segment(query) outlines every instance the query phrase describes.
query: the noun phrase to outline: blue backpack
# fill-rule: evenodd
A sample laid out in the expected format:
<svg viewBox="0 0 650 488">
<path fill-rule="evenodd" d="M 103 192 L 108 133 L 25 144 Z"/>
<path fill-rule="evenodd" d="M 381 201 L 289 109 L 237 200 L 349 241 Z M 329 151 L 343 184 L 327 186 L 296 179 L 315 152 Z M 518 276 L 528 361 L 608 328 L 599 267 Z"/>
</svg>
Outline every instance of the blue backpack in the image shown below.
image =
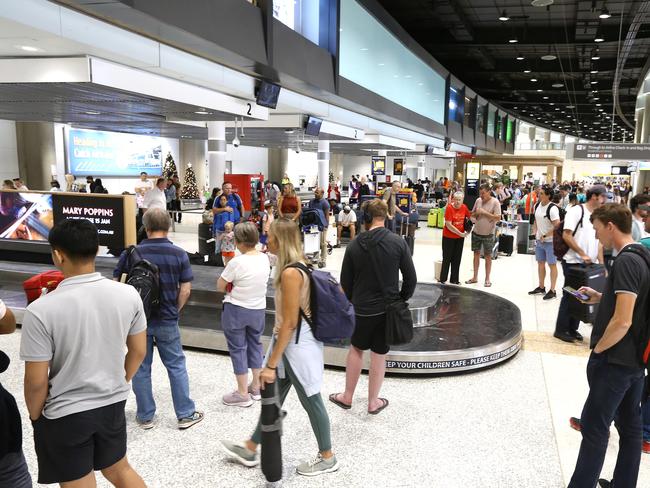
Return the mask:
<svg viewBox="0 0 650 488">
<path fill-rule="evenodd" d="M 355 315 L 354 308 L 337 282 L 329 272 L 314 270 L 302 263 L 296 263 L 289 266 L 304 271 L 310 278 L 310 300 L 311 318 L 308 318 L 301 308 L 300 315 L 310 325 L 314 337 L 319 341 L 326 343 L 336 344 L 351 337 L 355 328 Z M 296 339 L 297 344 L 300 334 L 301 320 L 297 328 Z"/>
</svg>

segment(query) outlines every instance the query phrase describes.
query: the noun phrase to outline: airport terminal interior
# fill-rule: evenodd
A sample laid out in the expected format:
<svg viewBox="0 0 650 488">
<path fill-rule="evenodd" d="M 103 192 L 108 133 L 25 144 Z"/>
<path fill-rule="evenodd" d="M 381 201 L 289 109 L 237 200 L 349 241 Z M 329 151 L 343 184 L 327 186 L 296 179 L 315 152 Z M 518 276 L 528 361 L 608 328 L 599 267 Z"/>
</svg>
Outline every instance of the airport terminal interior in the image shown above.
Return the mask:
<svg viewBox="0 0 650 488">
<path fill-rule="evenodd" d="M 285 486 L 290 487 L 575 488 L 650 487 L 650 404 L 633 387 L 614 405 L 597 442 L 590 420 L 601 413 L 594 393 L 608 370 L 644 381 L 641 356 L 620 360 L 619 343 L 596 352 L 617 326 L 623 295 L 637 297 L 621 341 L 650 339 L 649 273 L 641 272 L 637 289 L 624 288 L 614 265 L 650 248 L 650 2 L 634 0 L 103 0 L 2 0 L 0 14 L 0 415 L 0 488 L 108 486 L 174 488 Z M 105 356 L 112 346 L 82 341 L 80 313 L 63 325 L 52 317 L 82 273 L 71 273 L 70 247 L 97 246 L 94 269 L 127 297 L 134 298 L 139 312 L 129 325 L 156 346 L 129 379 L 129 355 L 114 392 L 97 381 L 109 372 L 82 370 L 92 349 Z M 256 311 L 257 335 L 248 342 L 247 366 L 294 385 L 281 408 L 245 380 L 241 389 L 232 329 Z M 284 296 L 290 241 L 280 228 L 299 236 L 301 257 L 311 270 L 310 291 L 297 300 Z M 308 300 L 315 324 L 286 345 L 283 362 L 273 368 L 272 348 L 281 348 L 286 307 Z M 413 336 L 401 341 L 387 339 L 392 294 L 388 279 L 411 289 L 402 322 Z M 237 291 L 244 254 L 259 255 L 271 273 Z M 344 302 L 343 309 L 329 310 L 339 334 L 323 340 L 316 298 Z M 354 372 L 352 358 L 372 333 L 351 407 L 343 394 Z M 125 318 L 128 303 L 109 293 L 99 299 L 79 286 L 90 304 L 118 309 Z M 125 398 L 124 424 L 110 432 L 98 419 Z M 133 269 L 148 268 L 157 296 L 153 313 Z M 59 229 L 82 229 L 91 221 L 89 246 L 63 238 Z M 39 363 L 47 377 L 41 401 L 35 399 L 30 377 Z M 155 415 L 143 418 L 146 404 L 147 361 L 150 366 Z M 97 430 L 74 446 L 83 428 L 78 415 L 93 415 Z M 262 414 L 261 457 L 246 442 Z M 36 326 L 52 349 L 49 357 L 34 355 Z M 124 444 L 128 461 L 142 480 L 114 483 L 124 473 Z M 370 242 L 381 232 L 387 251 L 379 261 Z M 136 332 L 116 349 L 131 355 Z M 174 330 L 173 346 L 165 345 L 161 330 Z M 608 405 L 620 389 L 617 383 L 606 392 Z M 594 292 L 602 294 L 602 305 L 587 303 Z M 347 310 L 354 330 L 342 332 Z M 380 314 L 360 311 L 380 302 Z M 196 406 L 180 415 L 182 399 Z M 385 323 L 367 331 L 369 319 Z M 190 272 L 192 293 L 183 297 Z"/>
</svg>

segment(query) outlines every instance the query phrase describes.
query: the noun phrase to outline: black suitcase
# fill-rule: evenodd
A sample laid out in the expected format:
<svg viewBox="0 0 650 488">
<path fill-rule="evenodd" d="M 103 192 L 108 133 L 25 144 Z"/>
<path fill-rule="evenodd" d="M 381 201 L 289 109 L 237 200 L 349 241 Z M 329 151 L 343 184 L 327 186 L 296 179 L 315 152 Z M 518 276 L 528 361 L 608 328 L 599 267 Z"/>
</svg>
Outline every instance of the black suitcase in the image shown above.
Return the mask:
<svg viewBox="0 0 650 488">
<path fill-rule="evenodd" d="M 565 286 L 569 286 L 577 290 L 582 286 L 586 286 L 602 293 L 605 287 L 606 281 L 606 267 L 600 264 L 573 266 L 568 271 L 565 277 Z M 569 315 L 585 323 L 593 323 L 597 314 L 598 304 L 585 304 L 581 302 L 573 296 L 569 296 Z"/>
<path fill-rule="evenodd" d="M 502 234 L 499 236 L 498 247 L 498 251 L 507 255 L 510 256 L 512 255 L 514 247 L 514 235 Z"/>
</svg>

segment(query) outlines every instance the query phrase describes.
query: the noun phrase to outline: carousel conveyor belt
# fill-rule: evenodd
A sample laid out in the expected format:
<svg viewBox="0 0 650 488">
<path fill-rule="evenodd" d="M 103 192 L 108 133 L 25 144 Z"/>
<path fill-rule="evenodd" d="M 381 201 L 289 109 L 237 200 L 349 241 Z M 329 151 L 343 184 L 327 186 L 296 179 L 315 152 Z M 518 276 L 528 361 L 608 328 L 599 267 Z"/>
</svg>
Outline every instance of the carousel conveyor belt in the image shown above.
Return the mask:
<svg viewBox="0 0 650 488">
<path fill-rule="evenodd" d="M 424 283 L 418 283 L 414 295 L 409 302 L 415 326 L 413 341 L 407 345 L 392 347 L 386 358 L 387 372 L 413 374 L 433 374 L 469 371 L 493 366 L 514 356 L 520 350 L 522 339 L 521 315 L 517 306 L 501 297 L 470 288 Z M 221 328 L 222 294 L 215 291 L 217 279 L 223 268 L 204 266 L 193 266 L 194 278 L 191 298 L 182 312 L 180 320 L 181 335 L 184 346 L 227 353 L 227 343 Z M 0 298 L 15 311 L 19 324 L 27 304 L 21 283 L 28 278 L 53 268 L 49 265 L 0 261 Z M 348 344 L 335 345 L 326 344 L 324 354 L 326 366 L 345 367 Z M 275 316 L 272 286 L 270 282 L 267 296 L 266 327 L 262 338 L 265 348 L 270 340 Z M 117 261 L 115 258 L 99 257 L 97 261 L 97 271 L 110 278 Z"/>
</svg>

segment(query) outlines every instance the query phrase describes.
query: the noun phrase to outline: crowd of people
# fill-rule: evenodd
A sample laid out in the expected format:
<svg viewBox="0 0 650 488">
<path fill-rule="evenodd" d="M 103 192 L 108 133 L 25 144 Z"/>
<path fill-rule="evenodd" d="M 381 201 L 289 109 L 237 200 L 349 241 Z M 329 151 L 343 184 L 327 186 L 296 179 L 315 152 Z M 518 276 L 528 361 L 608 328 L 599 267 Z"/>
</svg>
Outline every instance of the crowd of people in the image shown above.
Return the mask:
<svg viewBox="0 0 650 488">
<path fill-rule="evenodd" d="M 22 324 L 20 357 L 25 363 L 24 393 L 38 461 L 38 481 L 74 487 L 94 486 L 96 470 L 115 486 L 138 487 L 146 484 L 127 459 L 125 403 L 131 389 L 136 401 L 135 422 L 145 431 L 156 427 L 156 407 L 151 376 L 154 344 L 168 374 L 178 428 L 184 431 L 205 419 L 190 395 L 190 383 L 178 325 L 179 315 L 191 297 L 193 274 L 187 253 L 168 239 L 172 221 L 167 191 L 175 184 L 160 177 L 154 186 L 144 173 L 135 193 L 142 194 L 142 222 L 147 238 L 121 254 L 110 281 L 95 271 L 98 231 L 88 220 L 59 221 L 48 234 L 54 263 L 65 277 L 56 290 L 28 305 Z M 300 216 L 314 209 L 328 217 L 335 212 L 339 242 L 344 227 L 352 234 L 344 254 L 340 284 L 355 312 L 355 325 L 347 355 L 344 388 L 327 396 L 330 402 L 343 409 L 351 409 L 366 350 L 370 352 L 367 413 L 376 416 L 389 406 L 389 399 L 381 396 L 389 345 L 386 338 L 387 304 L 412 297 L 418 279 L 407 240 L 396 233 L 397 225 L 410 224 L 412 216 L 397 205 L 396 196 L 403 188 L 395 181 L 381 196 L 363 203 L 363 232 L 356 234 L 356 214 L 318 188 L 304 208 L 289 180 L 280 188 L 271 183 L 263 211 L 246 219 L 242 201 L 228 181 L 213 193 L 207 209 L 212 215 L 216 249 L 224 258 L 224 269 L 216 281 L 216 290 L 224 295 L 222 326 L 230 354 L 235 388 L 221 395 L 224 406 L 247 408 L 261 399 L 263 387 L 276 382 L 281 404 L 293 386 L 308 417 L 319 448 L 314 458 L 297 466 L 297 473 L 312 477 L 340 469 L 330 434 L 330 421 L 321 393 L 323 382 L 323 344 L 312 332 L 312 283 L 303 248 Z M 478 283 L 481 254 L 485 259 L 485 286 L 489 288 L 497 222 L 521 207 L 532 226 L 539 285 L 529 293 L 548 300 L 557 297 L 558 259 L 567 278 L 573 268 L 598 263 L 608 265 L 607 281 L 603 291 L 581 286 L 584 303 L 600 303 L 589 344 L 592 350 L 587 369 L 590 391 L 580 418 L 571 422 L 584 435 L 570 487 L 596 486 L 608 444 L 609 426 L 615 421 L 621 438 L 613 482 L 601 480 L 601 486 L 635 486 L 642 451 L 650 453 L 650 402 L 643 401 L 644 363 L 638 347 L 648 336 L 650 289 L 650 195 L 636 195 L 600 184 L 509 185 L 481 183 L 478 198 L 470 210 L 461 191 L 442 179 L 440 189 L 449 196 L 442 236 L 443 262 L 440 281 L 460 285 L 459 269 L 465 237 L 470 233 L 475 268 L 467 284 Z M 0 387 L 0 404 L 9 436 L 0 443 L 0 486 L 26 487 L 32 484 L 22 451 L 20 414 L 12 395 Z M 247 467 L 258 466 L 262 428 L 261 419 L 245 440 L 220 442 L 227 456 Z M 578 321 L 569 311 L 572 294 L 562 291 L 554 336 L 565 342 L 582 341 Z M 136 269 L 142 279 L 151 265 L 158 274 L 158 298 L 149 302 L 130 280 Z M 272 341 L 266 354 L 262 347 L 269 276 L 273 279 L 275 318 Z M 0 334 L 15 330 L 14 315 L 0 300 Z M 318 265 L 324 265 L 328 249 L 322 240 Z M 559 258 L 556 245 L 558 228 L 565 250 Z M 414 202 L 420 200 L 418 183 L 411 188 Z M 0 354 L 0 373 L 10 360 Z M 547 266 L 550 273 L 550 288 L 546 289 Z"/>
</svg>

